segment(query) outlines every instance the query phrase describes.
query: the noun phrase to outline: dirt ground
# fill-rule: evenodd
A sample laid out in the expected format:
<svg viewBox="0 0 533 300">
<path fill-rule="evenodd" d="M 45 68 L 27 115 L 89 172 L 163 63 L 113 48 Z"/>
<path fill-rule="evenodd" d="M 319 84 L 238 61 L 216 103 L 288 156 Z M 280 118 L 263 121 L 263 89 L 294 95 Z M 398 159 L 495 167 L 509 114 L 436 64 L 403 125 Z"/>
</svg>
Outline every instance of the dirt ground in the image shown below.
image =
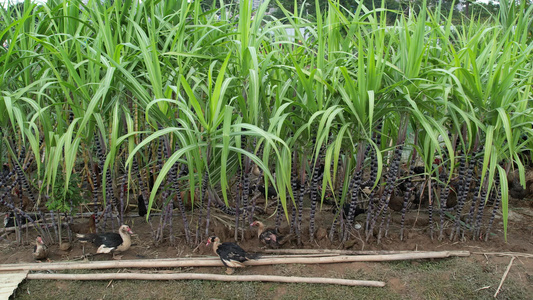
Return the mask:
<svg viewBox="0 0 533 300">
<path fill-rule="evenodd" d="M 307 276 L 386 281 L 386 288 L 352 287 L 329 285 L 261 283 L 237 283 L 198 281 L 95 281 L 88 282 L 28 280 L 22 283 L 13 299 L 123 299 L 127 297 L 131 299 L 338 299 L 355 295 L 360 299 L 483 299 L 492 298 L 510 261 L 511 256 L 499 256 L 486 253 L 519 252 L 529 254 L 529 257 L 518 256 L 514 262 L 499 294 L 498 299 L 530 299 L 533 288 L 533 212 L 530 200 L 510 200 L 508 240 L 504 240 L 501 214 L 497 214 L 489 241 L 474 241 L 467 233 L 465 241 L 452 242 L 447 237 L 442 241 L 430 240 L 427 211 L 410 210 L 406 218 L 406 240 L 399 241 L 400 213 L 394 213 L 387 238 L 383 238 L 379 245 L 372 237 L 369 242 L 365 241 L 363 230 L 355 230 L 347 244 L 332 243 L 325 237 L 319 237 L 331 227 L 332 213 L 326 209 L 318 213 L 316 222 L 319 236 L 314 243 L 309 243 L 308 235 L 303 235 L 304 246 L 298 247 L 294 241 L 283 248 L 299 248 L 369 250 L 403 250 L 422 251 L 465 250 L 473 252 L 470 257 L 444 259 L 377 263 L 350 263 L 336 264 L 255 266 L 237 270 L 240 275 L 253 274 L 295 276 Z M 183 232 L 178 224 L 181 219 L 176 210 L 174 222 L 177 244 L 171 247 L 167 240 L 157 246 L 152 242 L 150 226 L 140 217 L 130 217 L 126 221 L 135 233 L 132 247 L 124 253 L 122 259 L 141 259 L 204 256 L 212 256 L 214 252 L 202 241 L 195 249 L 184 244 Z M 24 233 L 26 244 L 18 246 L 12 233 L 0 241 L 0 263 L 34 262 L 31 254 L 33 246 L 26 243 L 34 239 L 36 232 L 31 229 Z M 233 241 L 233 231 L 226 227 L 233 223 L 233 218 L 213 210 L 210 234 L 217 234 L 224 241 Z M 75 241 L 69 251 L 60 251 L 57 245 L 50 245 L 50 259 L 54 261 L 69 261 L 78 258 L 82 254 L 80 245 Z M 238 243 L 248 252 L 262 252 L 261 246 L 253 230 L 244 231 L 245 240 Z M 174 268 L 163 270 L 150 270 L 161 272 L 187 272 L 224 274 L 224 268 Z M 102 271 L 70 271 L 70 273 L 122 272 L 144 272 L 148 270 L 121 269 Z M 274 217 L 264 213 L 258 217 L 270 225 L 274 223 Z M 99 255 L 90 260 L 109 260 L 111 256 Z M 447 220 L 444 225 L 448 234 L 453 221 Z M 356 222 L 363 224 L 365 216 L 361 215 L 356 218 Z M 434 227 L 438 231 L 439 218 L 436 213 Z M 307 232 L 308 220 L 304 218 L 303 231 Z M 160 222 L 154 216 L 153 223 L 154 228 Z M 86 249 L 88 253 L 95 250 L 90 244 Z"/>
</svg>

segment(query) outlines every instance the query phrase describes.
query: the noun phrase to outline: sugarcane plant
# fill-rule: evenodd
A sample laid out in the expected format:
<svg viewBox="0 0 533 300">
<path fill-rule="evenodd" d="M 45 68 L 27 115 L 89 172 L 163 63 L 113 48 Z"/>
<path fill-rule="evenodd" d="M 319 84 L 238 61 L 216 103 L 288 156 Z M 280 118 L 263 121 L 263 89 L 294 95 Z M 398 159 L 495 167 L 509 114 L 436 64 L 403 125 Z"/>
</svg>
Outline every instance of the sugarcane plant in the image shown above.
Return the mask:
<svg viewBox="0 0 533 300">
<path fill-rule="evenodd" d="M 408 213 L 415 184 L 401 194 L 395 188 L 403 154 L 414 149 L 408 169 L 424 165 L 423 175 L 408 173 L 406 177 L 425 177 L 424 193 L 430 200 L 419 204 L 433 227 L 439 210 L 439 240 L 447 217 L 454 223 L 451 238 L 460 238 L 465 227 L 460 223 L 464 208 L 476 239 L 493 227 L 493 218 L 483 218 L 483 211 L 502 212 L 506 233 L 508 212 L 507 171 L 517 168 L 521 185 L 526 186 L 524 161 L 532 159 L 531 67 L 533 55 L 529 23 L 533 8 L 501 0 L 500 13 L 485 21 L 475 16 L 458 27 L 453 10 L 443 16 L 440 3 L 430 7 L 422 0 L 420 8 L 407 15 L 378 4 L 371 8 L 361 3 L 353 9 L 342 7 L 340 1 L 314 2 L 317 14 L 310 19 L 301 8 L 290 11 L 277 1 L 265 1 L 253 12 L 251 1 L 117 1 L 103 5 L 97 0 L 50 1 L 40 5 L 27 1 L 0 9 L 0 56 L 2 61 L 0 81 L 0 164 L 11 174 L 0 177 L 5 190 L 1 203 L 26 218 L 27 214 L 6 199 L 17 185 L 39 210 L 39 201 L 51 202 L 56 184 L 68 188 L 74 173 L 91 182 L 84 199 L 90 199 L 101 232 L 110 216 L 113 224 L 124 221 L 122 205 L 129 205 L 129 191 L 135 191 L 139 212 L 151 226 L 153 210 L 162 209 L 161 225 L 171 226 L 174 201 L 179 209 L 187 242 L 197 242 L 211 230 L 212 204 L 236 216 L 236 229 L 253 220 L 256 207 L 247 190 L 251 171 L 257 167 L 266 192 L 272 186 L 277 194 L 275 228 L 288 224 L 302 242 L 302 221 L 307 217 L 306 194 L 309 185 L 310 209 L 309 237 L 314 240 L 317 210 L 321 209 L 326 194 L 332 194 L 337 212 L 331 220 L 330 238 L 339 232 L 341 242 L 350 238 L 357 208 L 366 210 L 365 232 L 368 240 L 375 232 L 378 242 L 386 237 L 393 212 L 389 208 L 391 194 L 403 198 L 402 221 Z M 447 197 L 459 175 L 458 204 L 449 211 Z M 421 138 L 400 138 L 402 127 Z M 281 19 L 267 13 L 272 7 L 279 9 Z M 168 141 L 167 154 L 162 156 L 162 140 Z M 28 150 L 24 158 L 14 153 L 23 147 Z M 469 206 L 471 186 L 476 200 Z M 436 156 L 443 158 L 441 164 L 432 164 Z M 5 154 L 10 142 L 13 153 Z"/>
</svg>

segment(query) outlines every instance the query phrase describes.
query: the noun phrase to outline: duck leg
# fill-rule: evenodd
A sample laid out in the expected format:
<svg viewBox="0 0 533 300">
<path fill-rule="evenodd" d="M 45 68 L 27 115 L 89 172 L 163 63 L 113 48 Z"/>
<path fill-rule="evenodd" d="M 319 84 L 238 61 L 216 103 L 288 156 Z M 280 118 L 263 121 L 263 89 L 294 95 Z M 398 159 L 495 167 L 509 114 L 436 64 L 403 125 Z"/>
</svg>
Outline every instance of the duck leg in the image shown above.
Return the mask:
<svg viewBox="0 0 533 300">
<path fill-rule="evenodd" d="M 226 274 L 231 275 L 235 272 L 235 269 L 233 268 L 227 267 L 226 272 Z"/>
</svg>

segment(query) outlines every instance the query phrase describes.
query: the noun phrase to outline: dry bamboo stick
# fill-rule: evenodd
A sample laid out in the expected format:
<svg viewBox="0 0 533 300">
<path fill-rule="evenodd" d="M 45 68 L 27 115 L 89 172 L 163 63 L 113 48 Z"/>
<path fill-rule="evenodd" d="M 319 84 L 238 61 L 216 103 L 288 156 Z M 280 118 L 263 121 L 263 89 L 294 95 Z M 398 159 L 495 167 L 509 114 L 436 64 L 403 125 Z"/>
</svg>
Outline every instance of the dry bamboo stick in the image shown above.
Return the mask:
<svg viewBox="0 0 533 300">
<path fill-rule="evenodd" d="M 500 283 L 494 295 L 494 298 L 496 298 L 499 293 L 504 282 L 507 277 L 507 276 L 516 257 L 512 257 L 506 269 L 506 270 L 503 275 Z"/>
<path fill-rule="evenodd" d="M 122 262 L 127 262 L 156 261 L 161 264 L 165 262 L 186 261 L 190 261 L 194 260 L 203 262 L 206 261 L 220 261 L 220 258 L 216 256 L 196 256 L 192 257 L 170 258 L 157 259 L 137 260 L 122 260 Z M 29 270 L 37 270 L 32 268 L 41 264 L 34 263 L 20 263 L 16 264 L 0 264 L 0 272 L 5 271 L 26 269 Z M 66 270 L 71 269 L 70 265 L 79 264 L 88 265 L 92 263 L 98 263 L 98 261 L 94 262 L 87 262 L 67 261 L 62 262 L 45 264 L 50 267 L 43 269 L 47 270 L 62 270 L 59 266 L 66 266 Z M 326 257 L 339 256 L 339 254 L 311 254 L 307 255 L 300 255 L 297 257 Z M 270 255 L 268 256 L 262 256 L 262 258 L 270 259 L 289 258 L 294 258 L 294 255 Z M 89 267 L 85 268 L 81 267 L 72 269 L 93 269 L 95 268 Z M 101 268 L 97 267 L 96 269 L 107 269 L 108 267 Z M 99 261 L 102 262 L 113 262 L 111 261 Z"/>
<path fill-rule="evenodd" d="M 358 251 L 348 250 L 326 249 L 266 249 L 262 251 L 263 253 L 282 254 L 295 254 L 299 255 L 306 254 L 326 254 L 349 255 L 375 255 L 390 254 L 413 253 L 413 251 L 387 251 L 383 250 L 379 251 Z"/>
<path fill-rule="evenodd" d="M 46 264 L 47 267 L 39 269 L 42 270 L 62 270 L 64 265 L 65 270 L 74 269 L 107 269 L 116 268 L 107 266 L 93 268 L 87 265 L 94 264 L 98 264 L 99 262 L 80 262 L 73 261 L 69 262 L 62 262 Z M 198 256 L 194 257 L 170 258 L 141 260 L 123 260 L 120 262 L 143 262 L 156 261 L 163 266 L 167 262 L 171 263 L 178 261 L 200 261 L 200 263 L 204 263 L 206 261 L 220 261 L 220 258 L 216 256 Z M 21 270 L 21 269 L 36 270 L 34 267 L 42 264 L 30 263 L 20 263 L 18 264 L 0 264 L 0 271 Z M 338 254 L 312 254 L 308 255 L 301 255 L 298 257 L 323 257 L 338 256 Z M 262 257 L 268 259 L 289 258 L 295 257 L 293 255 L 272 255 L 270 256 L 264 256 Z M 80 264 L 88 267 L 83 267 L 71 268 L 71 265 Z M 101 263 L 110 262 L 114 262 L 112 261 L 99 261 Z M 188 268 L 192 266 L 184 266 Z M 141 269 L 143 266 L 139 266 Z M 214 266 L 219 266 L 218 264 Z"/>
<path fill-rule="evenodd" d="M 26 269 L 35 271 L 40 270 L 62 270 L 85 269 L 101 269 L 124 268 L 160 268 L 183 267 L 211 267 L 224 266 L 220 260 L 208 259 L 184 259 L 180 260 L 174 259 L 165 260 L 155 259 L 149 260 L 139 260 L 107 261 L 82 263 L 74 262 L 53 263 L 15 264 L 10 264 L 0 265 L 0 271 L 17 270 Z M 257 260 L 248 261 L 243 264 L 250 266 L 259 265 L 288 264 L 313 264 L 334 263 L 391 261 L 420 259 L 443 258 L 454 256 L 469 256 L 471 252 L 465 251 L 441 251 L 439 252 L 420 252 L 399 254 L 383 255 L 347 256 L 317 257 L 266 258 L 262 258 Z"/>
<path fill-rule="evenodd" d="M 533 254 L 528 253 L 516 252 L 472 252 L 472 254 L 483 255 L 488 255 L 503 256 L 522 257 L 529 258 L 533 258 Z"/>
<path fill-rule="evenodd" d="M 360 286 L 381 287 L 385 286 L 385 282 L 379 281 L 350 280 L 346 279 L 311 277 L 293 277 L 281 276 L 259 275 L 226 275 L 208 274 L 190 273 L 168 274 L 127 273 L 100 273 L 96 274 L 28 274 L 27 279 L 46 280 L 202 280 L 225 281 L 246 281 L 275 282 L 298 283 L 309 283 L 332 284 L 354 286 Z"/>
</svg>

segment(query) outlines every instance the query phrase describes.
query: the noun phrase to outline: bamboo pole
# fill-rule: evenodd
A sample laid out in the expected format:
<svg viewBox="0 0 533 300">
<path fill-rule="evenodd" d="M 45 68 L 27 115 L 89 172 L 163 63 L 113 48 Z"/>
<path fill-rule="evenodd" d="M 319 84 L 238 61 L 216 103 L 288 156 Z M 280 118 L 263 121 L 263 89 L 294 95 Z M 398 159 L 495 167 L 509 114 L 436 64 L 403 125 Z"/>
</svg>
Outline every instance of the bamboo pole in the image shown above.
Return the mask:
<svg viewBox="0 0 533 300">
<path fill-rule="evenodd" d="M 210 274 L 190 273 L 168 274 L 127 273 L 100 273 L 98 274 L 28 274 L 27 279 L 42 280 L 202 280 L 225 281 L 231 281 L 248 282 L 252 281 L 269 282 L 300 283 L 308 283 L 331 284 L 354 286 L 385 287 L 385 282 L 379 281 L 352 280 L 333 278 L 309 277 L 272 276 L 270 275 L 226 275 Z"/>
<path fill-rule="evenodd" d="M 30 270 L 34 271 L 43 270 L 63 270 L 86 269 L 138 268 L 160 268 L 183 267 L 219 267 L 224 266 L 220 260 L 210 259 L 152 259 L 148 260 L 135 260 L 113 261 L 87 262 L 83 263 L 75 262 L 47 263 L 17 264 L 10 264 L 0 265 L 0 271 L 23 270 Z M 312 264 L 335 263 L 358 262 L 372 262 L 423 259 L 444 258 L 454 256 L 469 256 L 471 252 L 465 251 L 441 251 L 439 252 L 420 252 L 385 255 L 340 256 L 324 257 L 302 257 L 280 258 L 263 258 L 256 260 L 247 261 L 243 264 L 250 266 L 281 264 Z"/>
<path fill-rule="evenodd" d="M 348 255 L 373 255 L 394 254 L 409 253 L 413 253 L 413 251 L 387 251 L 383 250 L 375 251 L 368 250 L 368 251 L 339 250 L 335 249 L 266 249 L 262 251 L 262 253 L 283 254 L 303 255 L 304 254 L 322 254 L 327 255 L 325 254 Z"/>
</svg>

